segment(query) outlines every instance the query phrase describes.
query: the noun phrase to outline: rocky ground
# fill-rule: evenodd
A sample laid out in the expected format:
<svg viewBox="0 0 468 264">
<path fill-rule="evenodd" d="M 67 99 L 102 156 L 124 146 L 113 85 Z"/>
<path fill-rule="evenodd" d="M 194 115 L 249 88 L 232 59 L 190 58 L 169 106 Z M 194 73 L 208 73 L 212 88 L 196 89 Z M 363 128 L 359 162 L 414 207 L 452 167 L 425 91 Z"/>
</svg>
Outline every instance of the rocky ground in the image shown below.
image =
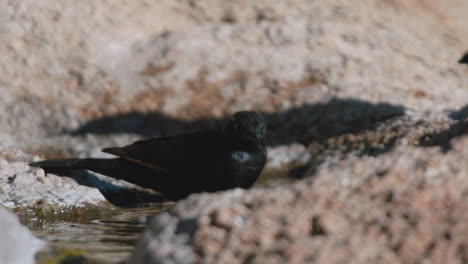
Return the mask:
<svg viewBox="0 0 468 264">
<path fill-rule="evenodd" d="M 154 217 L 132 258 L 133 263 L 239 263 L 464 263 L 468 261 L 466 214 L 467 185 L 464 155 L 468 142 L 465 136 L 468 98 L 468 68 L 456 63 L 468 47 L 468 4 L 462 0 L 455 0 L 448 5 L 438 1 L 367 0 L 356 2 L 334 0 L 328 1 L 286 0 L 277 1 L 165 0 L 56 2 L 25 0 L 0 3 L 0 167 L 0 204 L 10 208 L 100 205 L 109 202 L 121 206 L 140 201 L 159 201 L 159 196 L 125 183 L 88 173 L 78 173 L 73 179 L 44 174 L 43 170 L 30 168 L 27 163 L 41 158 L 106 156 L 99 151 L 102 147 L 126 144 L 141 138 L 170 135 L 219 126 L 234 112 L 243 109 L 258 110 L 267 119 L 269 158 L 266 172 L 295 178 L 295 183 L 280 182 L 267 187 L 260 184 L 250 191 L 235 190 L 223 193 L 193 195 L 167 212 Z"/>
</svg>

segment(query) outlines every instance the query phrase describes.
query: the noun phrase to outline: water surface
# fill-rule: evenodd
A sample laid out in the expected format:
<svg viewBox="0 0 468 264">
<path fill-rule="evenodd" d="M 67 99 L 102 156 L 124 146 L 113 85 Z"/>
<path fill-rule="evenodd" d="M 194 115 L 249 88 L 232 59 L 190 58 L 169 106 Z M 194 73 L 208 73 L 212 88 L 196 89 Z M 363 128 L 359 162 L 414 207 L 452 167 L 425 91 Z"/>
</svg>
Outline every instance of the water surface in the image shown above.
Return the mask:
<svg viewBox="0 0 468 264">
<path fill-rule="evenodd" d="M 84 263 L 107 264 L 121 263 L 128 258 L 145 227 L 147 217 L 158 213 L 165 210 L 175 203 L 153 203 L 141 205 L 136 208 L 119 208 L 112 206 L 95 207 L 95 206 L 58 211 L 50 210 L 44 212 L 30 209 L 21 212 L 17 212 L 22 223 L 26 225 L 36 236 L 47 241 L 50 246 L 59 252 L 62 250 L 80 252 L 86 261 L 72 263 Z M 53 258 L 48 255 L 47 259 Z M 45 260 L 44 263 L 50 263 Z"/>
</svg>

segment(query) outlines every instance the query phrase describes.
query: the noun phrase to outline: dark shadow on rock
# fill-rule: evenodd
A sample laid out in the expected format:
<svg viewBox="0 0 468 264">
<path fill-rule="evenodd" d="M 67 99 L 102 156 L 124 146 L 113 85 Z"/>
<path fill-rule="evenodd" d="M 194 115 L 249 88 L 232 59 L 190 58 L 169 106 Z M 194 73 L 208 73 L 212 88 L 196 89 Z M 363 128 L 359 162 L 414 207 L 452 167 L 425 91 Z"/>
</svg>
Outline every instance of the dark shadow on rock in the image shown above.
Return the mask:
<svg viewBox="0 0 468 264">
<path fill-rule="evenodd" d="M 448 115 L 453 119 L 457 121 L 452 124 L 449 128 L 443 131 L 431 134 L 426 135 L 425 137 L 421 138 L 419 142 L 419 146 L 423 146 L 428 147 L 437 146 L 441 147 L 442 151 L 446 152 L 450 151 L 452 147 L 450 142 L 454 138 L 463 135 L 468 134 L 468 105 L 465 106 L 458 111 L 454 111 Z"/>
<path fill-rule="evenodd" d="M 138 134 L 147 137 L 159 137 L 193 132 L 208 129 L 213 129 L 221 126 L 225 119 L 222 120 L 210 118 L 205 118 L 192 121 L 187 121 L 170 117 L 170 116 L 157 112 L 146 114 L 132 112 L 113 116 L 108 116 L 103 118 L 90 121 L 86 123 L 76 130 L 71 132 L 72 135 L 95 134 L 123 134 L 127 133 L 132 134 Z"/>
<path fill-rule="evenodd" d="M 463 64 L 468 64 L 468 52 L 467 52 L 459 59 L 458 63 Z"/>
<path fill-rule="evenodd" d="M 451 126 L 446 130 L 441 132 L 427 135 L 420 139 L 419 146 L 428 147 L 439 146 L 443 152 L 447 152 L 451 150 L 452 147 L 450 143 L 452 139 L 458 136 L 468 133 L 468 124 L 464 122 L 458 122 Z"/>
<path fill-rule="evenodd" d="M 147 203 L 160 203 L 169 201 L 161 195 L 129 187 L 119 186 L 107 181 L 101 179 L 91 172 L 84 170 L 71 170 L 64 173 L 63 168 L 60 173 L 48 170 L 47 173 L 52 173 L 57 175 L 69 177 L 76 181 L 78 184 L 93 188 L 97 188 L 108 201 L 117 206 L 131 208 Z"/>
<path fill-rule="evenodd" d="M 449 117 L 455 120 L 462 120 L 467 118 L 468 116 L 468 105 L 465 105 L 465 106 L 458 110 L 459 111 L 454 111 L 450 112 Z"/>
<path fill-rule="evenodd" d="M 306 177 L 308 176 L 306 175 L 313 175 L 316 168 L 314 165 L 315 165 L 315 162 L 311 161 L 309 163 L 290 169 L 287 175 L 288 178 L 293 179 L 302 179 Z"/>
<path fill-rule="evenodd" d="M 269 136 L 268 141 L 268 145 L 278 145 L 298 142 L 307 146 L 314 141 L 323 141 L 333 137 L 348 133 L 356 133 L 365 130 L 374 130 L 377 126 L 379 122 L 395 117 L 404 115 L 405 111 L 404 107 L 385 103 L 375 104 L 353 99 L 333 99 L 326 103 L 311 105 L 306 105 L 300 108 L 296 108 L 276 114 L 264 114 L 267 122 Z"/>
<path fill-rule="evenodd" d="M 404 107 L 385 103 L 376 104 L 354 99 L 333 99 L 328 102 L 317 104 L 311 104 L 277 113 L 261 113 L 267 121 L 267 145 L 272 146 L 288 144 L 298 142 L 307 145 L 313 141 L 320 141 L 346 133 L 354 133 L 368 129 L 374 129 L 377 122 L 403 115 L 405 111 Z M 90 121 L 71 133 L 73 135 L 82 135 L 87 133 L 96 134 L 105 134 L 126 133 L 137 134 L 147 137 L 157 137 L 175 135 L 203 130 L 221 128 L 228 117 L 219 119 L 215 118 L 203 118 L 191 121 L 174 118 L 158 112 L 148 114 L 130 113 L 106 117 Z"/>
</svg>

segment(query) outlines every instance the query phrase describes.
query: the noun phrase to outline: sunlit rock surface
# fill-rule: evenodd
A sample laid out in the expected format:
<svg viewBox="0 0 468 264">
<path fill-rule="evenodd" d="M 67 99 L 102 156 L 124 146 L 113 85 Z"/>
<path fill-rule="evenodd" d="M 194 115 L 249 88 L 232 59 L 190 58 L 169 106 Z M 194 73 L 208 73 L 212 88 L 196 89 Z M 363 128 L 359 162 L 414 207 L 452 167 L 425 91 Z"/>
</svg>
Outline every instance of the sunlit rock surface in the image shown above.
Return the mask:
<svg viewBox="0 0 468 264">
<path fill-rule="evenodd" d="M 0 148 L 0 204 L 9 207 L 31 207 L 48 205 L 61 207 L 76 206 L 82 206 L 86 204 L 97 204 L 106 200 L 98 189 L 84 186 L 79 184 L 71 178 L 52 175 L 46 175 L 43 170 L 31 167 L 27 164 L 31 161 L 39 158 L 25 153 L 18 149 L 12 148 Z"/>
</svg>

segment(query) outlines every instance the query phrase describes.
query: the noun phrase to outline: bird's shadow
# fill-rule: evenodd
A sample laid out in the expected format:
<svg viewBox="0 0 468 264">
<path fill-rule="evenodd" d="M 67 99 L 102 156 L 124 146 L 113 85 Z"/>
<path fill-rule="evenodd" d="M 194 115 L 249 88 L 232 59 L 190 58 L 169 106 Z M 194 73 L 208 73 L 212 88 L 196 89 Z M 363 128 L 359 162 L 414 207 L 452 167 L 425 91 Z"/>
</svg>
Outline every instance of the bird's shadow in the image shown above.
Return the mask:
<svg viewBox="0 0 468 264">
<path fill-rule="evenodd" d="M 323 140 L 346 133 L 356 133 L 363 130 L 375 128 L 377 122 L 403 115 L 406 109 L 402 106 L 384 103 L 375 104 L 355 99 L 333 99 L 328 102 L 316 104 L 309 104 L 276 113 L 260 112 L 267 122 L 267 133 L 266 142 L 268 146 L 288 145 L 295 142 L 307 145 L 312 141 Z M 202 130 L 220 128 L 229 117 L 223 118 L 202 118 L 190 121 L 171 117 L 159 112 L 154 112 L 146 114 L 132 112 L 112 116 L 108 116 L 90 121 L 73 131 L 66 132 L 72 135 L 97 134 L 120 134 L 124 133 L 137 134 L 146 137 L 159 137 L 193 132 Z"/>
<path fill-rule="evenodd" d="M 453 111 L 448 116 L 455 121 L 455 122 L 446 129 L 442 131 L 426 135 L 425 137 L 421 138 L 419 142 L 419 146 L 428 147 L 439 146 L 443 152 L 449 152 L 452 148 L 451 141 L 456 137 L 468 134 L 468 104 L 459 110 Z"/>
</svg>

